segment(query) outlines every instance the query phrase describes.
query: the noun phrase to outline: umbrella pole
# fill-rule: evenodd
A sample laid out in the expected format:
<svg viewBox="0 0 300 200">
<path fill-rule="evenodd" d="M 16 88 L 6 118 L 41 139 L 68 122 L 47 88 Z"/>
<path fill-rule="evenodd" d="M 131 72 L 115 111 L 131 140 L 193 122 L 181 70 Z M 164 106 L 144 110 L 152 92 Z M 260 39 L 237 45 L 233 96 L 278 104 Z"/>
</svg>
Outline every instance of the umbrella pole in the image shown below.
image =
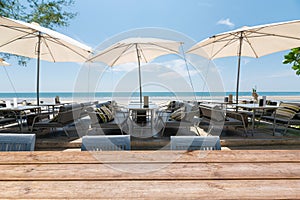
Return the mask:
<svg viewBox="0 0 300 200">
<path fill-rule="evenodd" d="M 137 47 L 137 43 L 136 45 L 136 49 L 138 62 L 139 76 L 139 83 L 140 97 L 140 102 L 142 105 L 142 93 L 141 78 L 141 71 L 140 67 L 141 69 L 140 64 L 140 57 L 139 52 Z"/>
<path fill-rule="evenodd" d="M 242 31 L 241 34 L 239 38 L 240 42 L 238 54 L 238 64 L 237 79 L 236 94 L 236 104 L 238 104 L 239 91 L 239 87 L 240 71 L 241 55 L 242 48 L 243 36 L 242 37 L 243 33 Z M 238 108 L 239 107 L 236 107 L 236 112 Z"/>
<path fill-rule="evenodd" d="M 40 50 L 41 36 L 41 32 L 39 32 L 38 37 L 38 41 L 37 56 L 37 89 L 36 87 L 37 95 L 37 105 L 39 106 L 40 101 L 39 100 L 39 82 L 40 76 L 39 78 L 40 70 Z"/>
</svg>

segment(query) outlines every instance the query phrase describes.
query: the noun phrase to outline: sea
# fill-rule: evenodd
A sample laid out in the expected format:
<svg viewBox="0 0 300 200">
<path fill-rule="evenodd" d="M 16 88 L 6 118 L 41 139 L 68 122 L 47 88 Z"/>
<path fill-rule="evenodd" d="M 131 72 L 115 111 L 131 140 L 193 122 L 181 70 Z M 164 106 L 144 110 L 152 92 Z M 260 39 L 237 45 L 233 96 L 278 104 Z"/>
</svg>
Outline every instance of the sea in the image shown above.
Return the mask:
<svg viewBox="0 0 300 200">
<path fill-rule="evenodd" d="M 60 101 L 65 102 L 71 101 L 76 102 L 95 101 L 93 100 L 104 101 L 118 99 L 128 100 L 132 100 L 139 99 L 139 92 L 104 92 L 88 93 L 84 92 L 80 93 L 66 92 L 40 92 L 40 101 L 47 103 L 53 103 L 56 96 L 59 96 Z M 235 98 L 235 92 L 175 92 L 143 92 L 142 95 L 147 96 L 152 100 L 173 100 L 177 99 L 190 100 L 223 100 L 225 96 L 232 94 Z M 300 102 L 300 92 L 258 92 L 259 97 L 265 96 L 269 99 L 273 100 L 284 100 L 291 101 Z M 12 100 L 16 98 L 20 101 L 32 102 L 36 101 L 36 92 L 19 92 L 17 93 L 0 93 L 0 100 Z M 251 92 L 239 92 L 239 99 L 244 99 L 251 98 Z"/>
</svg>

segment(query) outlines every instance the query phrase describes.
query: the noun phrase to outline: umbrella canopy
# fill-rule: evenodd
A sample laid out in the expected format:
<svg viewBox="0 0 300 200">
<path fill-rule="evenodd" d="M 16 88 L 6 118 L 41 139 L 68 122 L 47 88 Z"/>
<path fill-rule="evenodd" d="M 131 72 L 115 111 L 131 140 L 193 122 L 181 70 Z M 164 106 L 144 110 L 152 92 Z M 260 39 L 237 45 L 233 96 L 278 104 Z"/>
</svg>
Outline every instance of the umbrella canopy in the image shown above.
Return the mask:
<svg viewBox="0 0 300 200">
<path fill-rule="evenodd" d="M 300 46 L 300 20 L 293 21 L 283 22 L 256 26 L 250 27 L 244 27 L 231 31 L 215 35 L 204 40 L 198 43 L 189 49 L 186 53 L 191 53 L 200 55 L 209 59 L 213 59 L 218 58 L 232 56 L 238 56 L 238 69 L 237 76 L 236 99 L 237 104 L 238 102 L 239 81 L 240 71 L 240 64 L 241 56 L 253 57 L 257 58 L 262 56 L 281 51 L 286 50 Z"/>
<path fill-rule="evenodd" d="M 46 28 L 42 27 L 35 23 L 28 23 L 3 17 L 0 17 L 0 52 L 4 52 L 27 57 L 32 58 L 37 58 L 37 102 L 39 105 L 39 77 L 40 59 L 43 60 L 53 62 L 83 62 L 87 60 L 92 50 L 91 48 L 67 36 Z"/>
<path fill-rule="evenodd" d="M 179 47 L 182 43 L 181 42 L 161 39 L 155 38 L 128 38 L 110 46 L 97 54 L 89 60 L 93 62 L 98 61 L 106 63 L 110 67 L 130 62 L 137 62 L 139 69 L 139 78 L 140 98 L 140 102 L 142 102 L 142 97 L 141 76 L 141 67 L 140 63 L 142 62 L 146 63 L 152 60 L 157 57 L 168 54 L 179 54 Z"/>
</svg>

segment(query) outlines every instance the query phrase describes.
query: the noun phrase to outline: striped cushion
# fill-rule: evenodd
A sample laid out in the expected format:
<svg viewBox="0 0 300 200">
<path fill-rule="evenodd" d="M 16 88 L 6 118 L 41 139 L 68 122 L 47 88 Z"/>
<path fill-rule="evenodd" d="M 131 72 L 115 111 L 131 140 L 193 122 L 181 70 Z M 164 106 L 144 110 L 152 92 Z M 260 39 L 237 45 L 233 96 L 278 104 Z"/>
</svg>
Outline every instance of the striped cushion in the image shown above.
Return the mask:
<svg viewBox="0 0 300 200">
<path fill-rule="evenodd" d="M 185 116 L 185 111 L 184 113 L 185 109 L 186 108 L 182 107 L 173 112 L 170 116 L 170 118 L 177 121 L 181 121 Z"/>
<path fill-rule="evenodd" d="M 294 117 L 297 112 L 299 112 L 300 108 L 299 106 L 292 104 L 285 103 L 281 103 L 279 108 L 276 111 L 276 116 L 279 117 L 286 118 L 290 119 Z"/>
<path fill-rule="evenodd" d="M 107 122 L 107 119 L 105 115 L 100 108 L 96 108 L 95 110 L 97 118 L 99 122 L 99 123 L 103 123 Z"/>
<path fill-rule="evenodd" d="M 113 120 L 114 118 L 114 117 L 111 110 L 109 109 L 105 106 L 101 106 L 100 109 L 105 115 L 107 119 L 108 122 Z"/>
</svg>

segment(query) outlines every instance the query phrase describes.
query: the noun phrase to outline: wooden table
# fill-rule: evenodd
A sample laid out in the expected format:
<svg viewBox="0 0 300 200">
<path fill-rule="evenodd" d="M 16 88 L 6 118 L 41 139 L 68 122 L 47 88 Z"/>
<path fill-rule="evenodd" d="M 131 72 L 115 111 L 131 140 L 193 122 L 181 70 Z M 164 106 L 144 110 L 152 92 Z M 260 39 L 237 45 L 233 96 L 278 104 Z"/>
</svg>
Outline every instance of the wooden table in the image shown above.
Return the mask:
<svg viewBox="0 0 300 200">
<path fill-rule="evenodd" d="M 16 198 L 37 199 L 46 198 L 50 199 L 61 198 L 65 199 L 74 198 L 78 199 L 91 198 L 103 198 L 130 199 L 134 198 L 159 199 L 300 199 L 300 150 L 263 150 L 259 151 L 253 150 L 247 151 L 195 151 L 191 152 L 175 151 L 140 151 L 118 152 L 99 152 L 95 153 L 85 152 L 0 152 L 0 198 Z"/>
</svg>

